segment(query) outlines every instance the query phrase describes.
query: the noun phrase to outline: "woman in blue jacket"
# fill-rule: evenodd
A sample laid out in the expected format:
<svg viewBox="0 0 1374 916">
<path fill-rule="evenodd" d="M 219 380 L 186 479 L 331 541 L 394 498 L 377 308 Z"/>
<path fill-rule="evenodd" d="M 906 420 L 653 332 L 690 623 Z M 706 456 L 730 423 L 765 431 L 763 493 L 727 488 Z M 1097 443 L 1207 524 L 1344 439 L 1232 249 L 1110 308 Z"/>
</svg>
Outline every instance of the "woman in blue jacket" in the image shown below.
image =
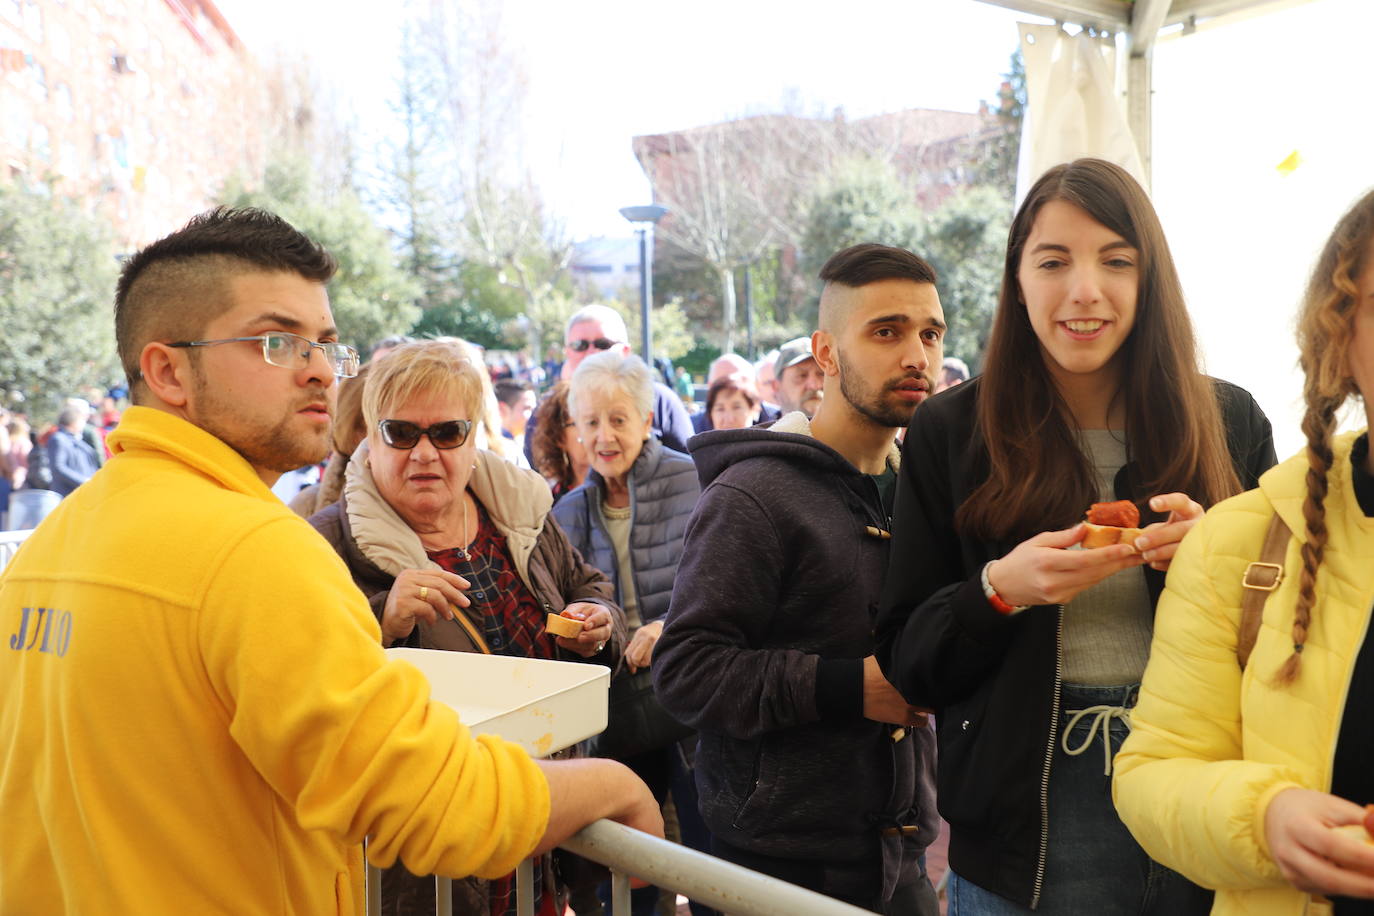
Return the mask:
<svg viewBox="0 0 1374 916">
<path fill-rule="evenodd" d="M 639 358 L 610 351 L 586 358 L 574 373 L 569 394 L 569 411 L 591 465 L 584 483 L 561 499 L 551 511 L 577 552 L 614 582 L 616 602 L 623 608 L 631 637 L 611 690 L 610 720 L 606 732 L 593 740 L 593 753 L 621 760 L 639 775 L 662 801 L 671 786 L 685 844 L 709 852 L 709 837 L 701 821 L 689 762 L 678 742 L 690 732 L 666 714 L 655 700 L 649 667 L 667 613 L 688 522 L 700 492 L 697 471 L 689 456 L 664 447 L 652 434 L 654 391 L 651 371 Z M 638 916 L 651 912 L 657 895 L 650 889 L 634 892 L 633 911 Z"/>
</svg>

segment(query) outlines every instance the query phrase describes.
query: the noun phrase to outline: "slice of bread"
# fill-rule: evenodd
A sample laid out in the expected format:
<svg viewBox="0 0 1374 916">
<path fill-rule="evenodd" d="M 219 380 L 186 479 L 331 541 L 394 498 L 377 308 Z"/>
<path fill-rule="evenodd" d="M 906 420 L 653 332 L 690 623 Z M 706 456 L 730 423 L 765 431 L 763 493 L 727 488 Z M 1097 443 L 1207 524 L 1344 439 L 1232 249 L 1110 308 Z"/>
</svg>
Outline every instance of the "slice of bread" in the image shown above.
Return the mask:
<svg viewBox="0 0 1374 916">
<path fill-rule="evenodd" d="M 1351 824 L 1331 828 L 1338 833 L 1349 838 L 1368 844 L 1374 845 L 1374 837 L 1371 836 L 1364 824 Z"/>
<path fill-rule="evenodd" d="M 575 638 L 583 632 L 583 621 L 551 613 L 547 615 L 546 630 L 553 635 L 569 638 Z"/>
<path fill-rule="evenodd" d="M 1112 526 L 1102 526 L 1084 521 L 1087 531 L 1081 546 L 1086 549 L 1091 549 L 1111 546 L 1120 543 L 1131 544 L 1142 534 L 1142 530 L 1138 528 L 1123 528 Z"/>
</svg>

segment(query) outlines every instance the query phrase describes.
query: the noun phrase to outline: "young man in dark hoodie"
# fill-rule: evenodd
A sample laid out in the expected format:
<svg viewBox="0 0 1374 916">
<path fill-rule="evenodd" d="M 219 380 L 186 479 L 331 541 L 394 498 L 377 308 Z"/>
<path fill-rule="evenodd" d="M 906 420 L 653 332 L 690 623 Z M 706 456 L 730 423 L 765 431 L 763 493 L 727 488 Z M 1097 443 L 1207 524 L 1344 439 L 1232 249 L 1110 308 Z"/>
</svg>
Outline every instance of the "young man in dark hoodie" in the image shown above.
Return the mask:
<svg viewBox="0 0 1374 916">
<path fill-rule="evenodd" d="M 703 815 L 713 835 L 713 853 L 732 861 L 880 913 L 936 914 L 936 898 L 919 860 L 939 828 L 934 796 L 934 737 L 922 712 L 909 706 L 883 677 L 873 657 L 872 621 L 888 560 L 889 524 L 899 456 L 894 437 L 931 390 L 941 366 L 945 326 L 932 268 L 909 251 L 869 243 L 840 251 L 823 266 L 819 330 L 811 336 L 815 359 L 825 372 L 824 398 L 813 420 L 793 411 L 766 428 L 705 432 L 689 443 L 704 489 L 689 526 L 664 632 L 655 649 L 653 668 L 657 693 L 668 712 L 700 731 L 696 773 Z"/>
</svg>

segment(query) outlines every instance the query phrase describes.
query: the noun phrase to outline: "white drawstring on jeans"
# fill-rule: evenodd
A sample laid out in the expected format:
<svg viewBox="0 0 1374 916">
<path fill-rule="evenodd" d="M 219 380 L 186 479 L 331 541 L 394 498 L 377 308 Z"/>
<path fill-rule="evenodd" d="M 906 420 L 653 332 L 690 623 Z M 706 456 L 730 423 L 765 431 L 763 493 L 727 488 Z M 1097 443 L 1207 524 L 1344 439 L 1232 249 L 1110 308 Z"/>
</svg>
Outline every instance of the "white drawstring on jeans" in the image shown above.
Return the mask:
<svg viewBox="0 0 1374 916">
<path fill-rule="evenodd" d="M 1071 716 L 1062 736 L 1062 746 L 1065 753 L 1074 756 L 1084 753 L 1092 743 L 1100 726 L 1104 751 L 1104 775 L 1110 776 L 1112 769 L 1112 750 L 1110 738 L 1110 719 L 1115 718 L 1120 719 L 1126 727 L 1130 729 L 1130 708 L 1120 706 L 1097 705 L 1079 710 L 1065 710 L 1065 714 Z M 1083 717 L 1088 715 L 1094 715 L 1087 735 L 1077 748 L 1070 748 L 1069 743 L 1069 734 Z"/>
</svg>

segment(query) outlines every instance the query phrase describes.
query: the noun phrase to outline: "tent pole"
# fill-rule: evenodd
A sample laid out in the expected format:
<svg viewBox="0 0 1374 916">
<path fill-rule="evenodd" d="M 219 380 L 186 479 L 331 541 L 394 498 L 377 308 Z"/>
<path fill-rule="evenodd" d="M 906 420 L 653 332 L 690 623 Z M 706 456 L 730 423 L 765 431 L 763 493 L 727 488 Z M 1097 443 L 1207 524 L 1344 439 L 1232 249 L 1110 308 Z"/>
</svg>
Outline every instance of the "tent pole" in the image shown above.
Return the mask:
<svg viewBox="0 0 1374 916">
<path fill-rule="evenodd" d="M 1153 50 L 1158 34 L 1166 19 L 1172 0 L 1136 0 L 1132 7 L 1129 35 L 1129 55 L 1127 65 L 1127 117 L 1141 160 L 1146 188 L 1150 185 L 1152 166 L 1152 66 Z"/>
</svg>

